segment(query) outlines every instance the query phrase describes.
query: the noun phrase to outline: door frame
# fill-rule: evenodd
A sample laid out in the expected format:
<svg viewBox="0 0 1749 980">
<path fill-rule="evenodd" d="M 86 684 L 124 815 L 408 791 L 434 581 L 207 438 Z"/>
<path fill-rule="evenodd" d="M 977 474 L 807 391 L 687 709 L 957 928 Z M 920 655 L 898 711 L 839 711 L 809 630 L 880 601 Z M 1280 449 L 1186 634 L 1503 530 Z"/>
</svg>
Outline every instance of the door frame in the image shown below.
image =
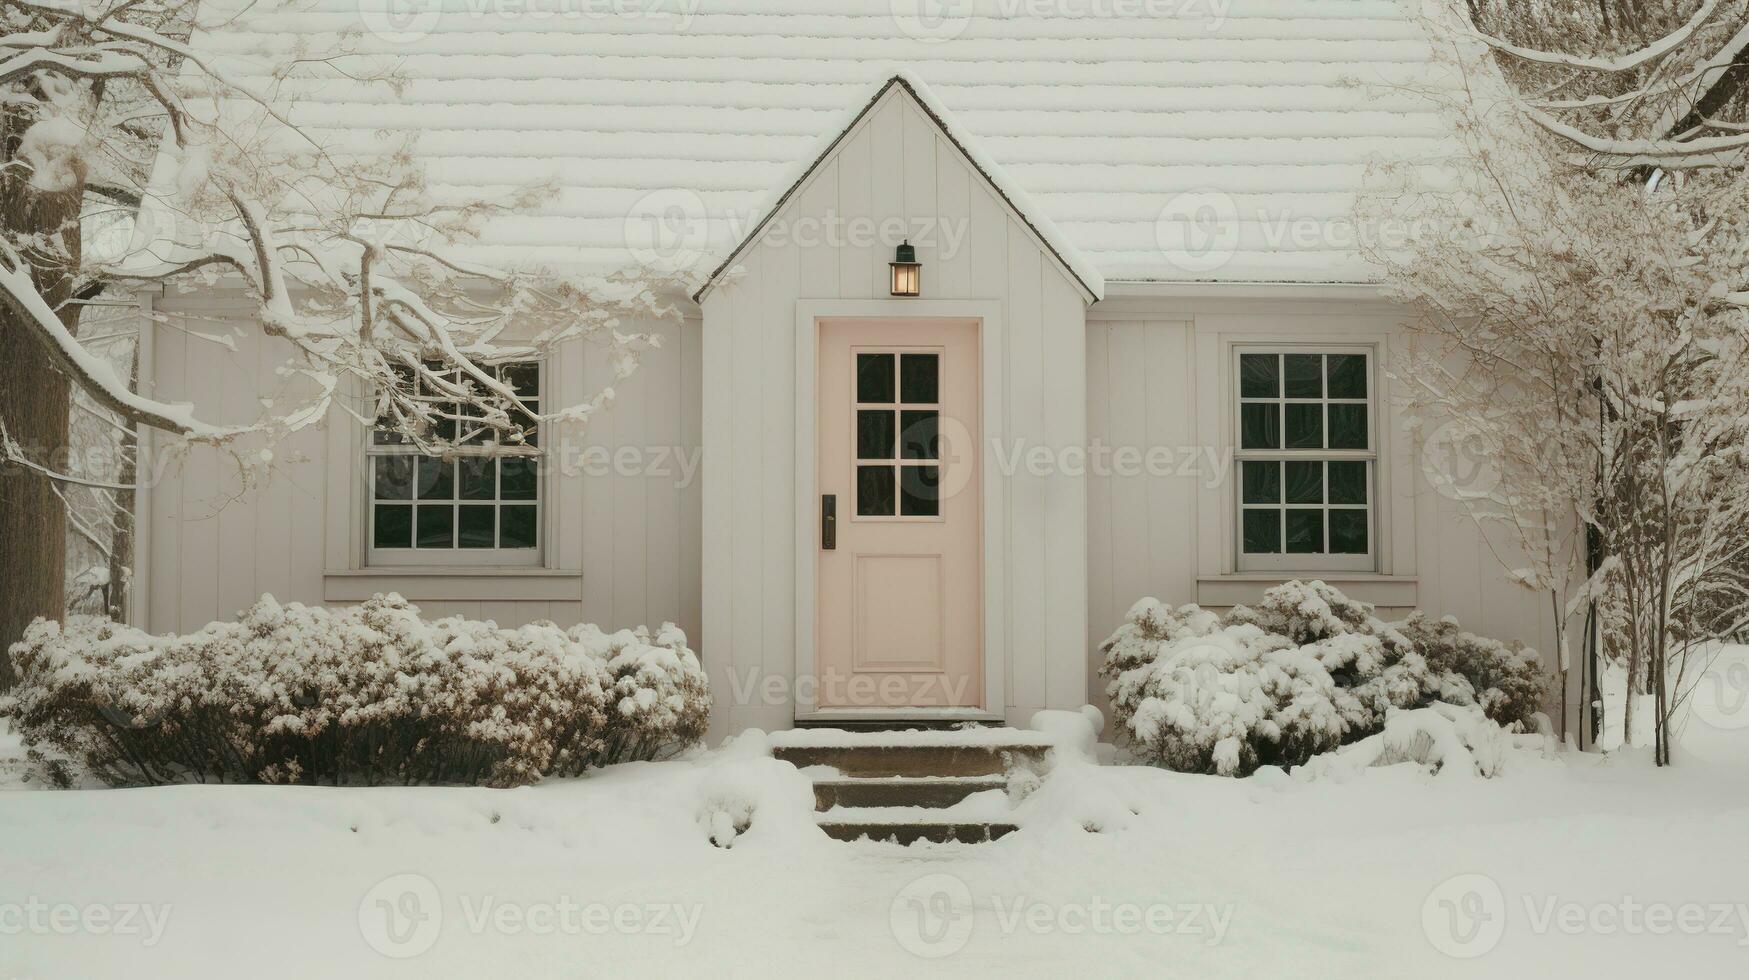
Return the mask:
<svg viewBox="0 0 1749 980">
<path fill-rule="evenodd" d="M 991 300 L 876 299 L 872 300 L 801 300 L 796 303 L 795 494 L 796 507 L 795 618 L 795 660 L 792 688 L 796 721 L 921 720 L 1005 720 L 1007 658 L 1004 628 L 1006 499 L 1006 477 L 990 447 L 1002 440 L 1006 379 L 1002 371 L 1004 338 L 1002 302 Z M 817 673 L 817 565 L 820 557 L 816 451 L 818 351 L 821 320 L 861 319 L 941 319 L 974 320 L 979 324 L 981 418 L 979 425 L 981 499 L 982 648 L 984 692 L 983 707 L 819 708 L 814 683 L 803 685 L 797 681 Z"/>
</svg>

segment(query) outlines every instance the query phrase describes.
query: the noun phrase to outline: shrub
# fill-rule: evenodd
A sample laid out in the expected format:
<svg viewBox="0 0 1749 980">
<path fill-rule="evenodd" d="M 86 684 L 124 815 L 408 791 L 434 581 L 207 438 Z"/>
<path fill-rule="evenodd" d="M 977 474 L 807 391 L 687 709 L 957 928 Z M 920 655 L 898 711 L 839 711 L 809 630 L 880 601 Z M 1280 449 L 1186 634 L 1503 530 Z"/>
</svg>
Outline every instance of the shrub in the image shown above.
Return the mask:
<svg viewBox="0 0 1749 980">
<path fill-rule="evenodd" d="M 629 758 L 650 758 L 701 738 L 711 705 L 703 674 L 681 631 L 666 624 L 653 641 L 645 630 L 605 634 L 589 625 L 566 632 L 548 622 L 512 630 L 455 617 L 427 622 L 399 595 L 378 596 L 357 607 L 338 610 L 279 604 L 266 595 L 233 623 L 214 623 L 191 635 L 157 636 L 110 622 L 36 622 L 11 652 L 20 681 L 0 706 L 33 751 L 63 758 L 110 785 L 150 785 L 181 781 L 304 782 L 350 785 L 437 783 L 519 785 Z"/>
<path fill-rule="evenodd" d="M 1523 723 L 1536 708 L 1544 682 L 1534 652 L 1461 632 L 1453 620 L 1430 621 L 1420 615 L 1395 626 L 1376 619 L 1370 605 L 1352 600 L 1324 582 L 1294 582 L 1269 590 L 1257 608 L 1236 607 L 1223 618 L 1191 604 L 1174 610 L 1150 598 L 1138 603 L 1102 648 L 1115 717 L 1145 758 L 1175 770 L 1242 776 L 1263 765 L 1297 766 L 1317 754 L 1381 731 L 1392 710 L 1419 707 L 1441 700 L 1478 707 L 1502 724 Z"/>
</svg>

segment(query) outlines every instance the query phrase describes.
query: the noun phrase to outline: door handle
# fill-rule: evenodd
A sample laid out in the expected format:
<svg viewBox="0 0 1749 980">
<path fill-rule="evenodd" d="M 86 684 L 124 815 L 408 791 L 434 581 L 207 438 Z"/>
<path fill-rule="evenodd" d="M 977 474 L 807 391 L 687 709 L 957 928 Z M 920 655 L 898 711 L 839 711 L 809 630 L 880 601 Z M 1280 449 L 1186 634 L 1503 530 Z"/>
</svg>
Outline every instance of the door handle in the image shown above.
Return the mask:
<svg viewBox="0 0 1749 980">
<path fill-rule="evenodd" d="M 824 494 L 821 499 L 822 503 L 821 512 L 822 516 L 821 535 L 823 550 L 835 550 L 836 544 L 836 494 Z"/>
</svg>

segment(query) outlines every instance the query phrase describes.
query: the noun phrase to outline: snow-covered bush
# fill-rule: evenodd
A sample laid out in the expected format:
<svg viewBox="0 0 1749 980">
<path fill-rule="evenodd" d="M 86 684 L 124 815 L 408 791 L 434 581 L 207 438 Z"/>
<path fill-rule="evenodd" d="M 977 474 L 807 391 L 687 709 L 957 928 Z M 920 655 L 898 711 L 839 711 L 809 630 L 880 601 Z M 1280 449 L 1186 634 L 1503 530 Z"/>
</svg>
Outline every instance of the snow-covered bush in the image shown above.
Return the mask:
<svg viewBox="0 0 1749 980">
<path fill-rule="evenodd" d="M 1175 610 L 1151 598 L 1138 602 L 1102 648 L 1116 720 L 1143 756 L 1174 770 L 1243 776 L 1264 765 L 1297 766 L 1316 754 L 1379 732 L 1393 711 L 1442 701 L 1480 706 L 1491 719 L 1510 725 L 1527 719 L 1542 691 L 1535 654 L 1459 631 L 1454 621 L 1431 622 L 1420 616 L 1397 626 L 1377 620 L 1370 605 L 1352 600 L 1326 583 L 1293 581 L 1268 591 L 1257 608 L 1237 607 L 1223 617 L 1189 604 Z"/>
<path fill-rule="evenodd" d="M 695 743 L 702 735 L 711 704 L 704 676 L 681 631 L 665 624 L 653 645 L 646 631 L 606 634 L 586 625 L 567 633 L 549 622 L 511 630 L 456 617 L 427 622 L 399 595 L 378 596 L 360 606 L 338 610 L 279 603 L 265 595 L 235 623 L 214 623 L 191 635 L 155 636 L 111 622 L 35 623 L 10 653 L 21 680 L 0 706 L 32 749 L 65 759 L 111 785 L 159 784 L 187 780 L 370 784 L 451 783 L 516 785 Z"/>
</svg>

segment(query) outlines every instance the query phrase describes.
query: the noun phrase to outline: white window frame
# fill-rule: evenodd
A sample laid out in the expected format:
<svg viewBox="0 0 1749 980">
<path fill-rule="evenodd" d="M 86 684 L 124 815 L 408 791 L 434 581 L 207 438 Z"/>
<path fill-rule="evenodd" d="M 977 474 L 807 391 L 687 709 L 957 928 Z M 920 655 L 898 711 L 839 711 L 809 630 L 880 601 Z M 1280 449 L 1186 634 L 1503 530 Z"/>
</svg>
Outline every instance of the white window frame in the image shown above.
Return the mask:
<svg viewBox="0 0 1749 980">
<path fill-rule="evenodd" d="M 380 456 L 409 455 L 416 458 L 423 455 L 414 447 L 403 444 L 376 445 L 373 426 L 365 428 L 362 451 L 362 488 L 361 549 L 364 567 L 376 569 L 456 567 L 469 568 L 545 568 L 548 532 L 548 500 L 553 490 L 548 470 L 548 433 L 545 426 L 536 425 L 540 454 L 532 458 L 537 460 L 535 507 L 535 545 L 531 548 L 378 548 L 375 544 L 375 459 Z M 543 411 L 551 398 L 549 361 L 545 358 L 514 358 L 517 363 L 531 362 L 537 365 L 539 400 Z M 459 448 L 454 455 L 505 458 L 518 457 L 496 453 L 492 447 Z M 496 508 L 506 502 L 496 497 L 490 503 Z M 514 505 L 527 505 L 525 501 L 513 501 Z"/>
<path fill-rule="evenodd" d="M 1381 502 L 1380 405 L 1379 351 L 1375 344 L 1325 344 L 1255 341 L 1230 344 L 1228 368 L 1231 427 L 1229 435 L 1234 461 L 1231 483 L 1233 509 L 1232 544 L 1236 572 L 1378 572 L 1385 512 Z M 1243 497 L 1243 462 L 1248 461 L 1361 461 L 1368 464 L 1367 497 L 1367 551 L 1362 554 L 1297 553 L 1255 554 L 1244 551 L 1243 526 L 1246 507 Z M 1320 399 L 1294 399 L 1285 396 L 1285 377 L 1280 378 L 1282 394 L 1275 398 L 1246 398 L 1242 395 L 1241 356 L 1245 354 L 1356 354 L 1365 357 L 1367 384 L 1367 446 L 1363 449 L 1245 449 L 1242 441 L 1243 405 L 1247 403 L 1355 404 L 1360 400 L 1329 398 L 1327 390 Z M 1328 475 L 1325 479 L 1326 502 L 1318 506 L 1328 514 Z M 1283 495 L 1286 491 L 1286 466 L 1280 476 Z M 1280 434 L 1285 445 L 1286 433 L 1284 416 Z M 1325 544 L 1328 548 L 1328 520 L 1326 516 Z"/>
</svg>

